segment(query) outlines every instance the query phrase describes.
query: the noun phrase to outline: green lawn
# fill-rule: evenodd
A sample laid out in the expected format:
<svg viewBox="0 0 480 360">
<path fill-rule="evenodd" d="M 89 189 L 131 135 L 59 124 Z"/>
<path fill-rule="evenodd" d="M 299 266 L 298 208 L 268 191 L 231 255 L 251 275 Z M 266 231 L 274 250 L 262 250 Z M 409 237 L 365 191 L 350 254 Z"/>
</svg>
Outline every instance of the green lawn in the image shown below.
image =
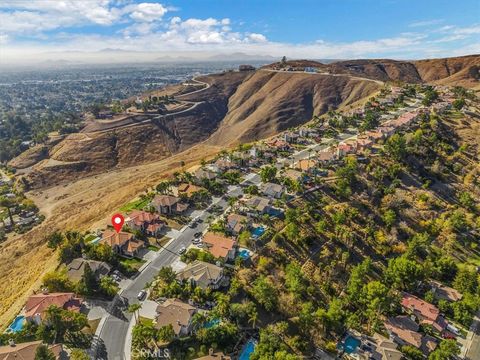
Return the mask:
<svg viewBox="0 0 480 360">
<path fill-rule="evenodd" d="M 133 201 L 122 206 L 119 210 L 126 213 L 130 212 L 133 210 L 141 210 L 145 208 L 149 203 L 152 200 L 148 197 L 144 198 L 140 198 Z"/>
<path fill-rule="evenodd" d="M 135 271 L 139 269 L 146 261 L 143 260 L 138 258 L 121 258 L 120 263 L 125 267 Z"/>
<path fill-rule="evenodd" d="M 88 243 L 95 239 L 97 236 L 94 234 L 88 234 L 84 239 L 85 243 Z"/>
<path fill-rule="evenodd" d="M 155 246 L 150 244 L 150 245 L 147 246 L 147 249 L 151 251 L 155 251 L 155 252 L 159 250 L 159 247 Z"/>
</svg>

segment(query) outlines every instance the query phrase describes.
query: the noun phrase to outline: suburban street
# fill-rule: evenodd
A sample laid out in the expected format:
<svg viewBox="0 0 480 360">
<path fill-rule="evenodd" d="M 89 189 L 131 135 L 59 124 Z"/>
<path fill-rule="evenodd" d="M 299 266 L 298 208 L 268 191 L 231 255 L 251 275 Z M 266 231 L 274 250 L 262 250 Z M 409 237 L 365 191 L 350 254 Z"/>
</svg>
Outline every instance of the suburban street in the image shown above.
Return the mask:
<svg viewBox="0 0 480 360">
<path fill-rule="evenodd" d="M 125 359 L 124 351 L 130 322 L 132 315 L 125 309 L 131 304 L 138 303 L 137 295 L 141 290 L 145 288 L 146 284 L 152 281 L 162 267 L 168 266 L 174 263 L 180 256 L 177 252 L 183 247 L 188 247 L 196 232 L 204 231 L 208 227 L 207 220 L 210 213 L 204 210 L 200 212 L 199 218 L 204 221 L 193 228 L 186 226 L 181 230 L 179 235 L 175 238 L 165 247 L 158 251 L 157 255 L 129 285 L 124 290 L 120 292 L 118 297 L 113 301 L 99 334 L 99 339 L 95 339 L 93 347 L 95 359 L 103 359 L 116 360 Z M 214 199 L 213 204 L 218 205 L 224 212 L 227 208 L 228 204 L 225 198 L 229 196 L 237 196 L 242 193 L 240 186 L 231 186 L 225 197 Z"/>
<path fill-rule="evenodd" d="M 470 339 L 467 346 L 467 350 L 465 358 L 467 360 L 476 360 L 480 359 L 480 312 L 478 312 L 474 319 L 472 326 L 471 324 L 470 330 L 467 336 L 467 339 Z"/>
</svg>

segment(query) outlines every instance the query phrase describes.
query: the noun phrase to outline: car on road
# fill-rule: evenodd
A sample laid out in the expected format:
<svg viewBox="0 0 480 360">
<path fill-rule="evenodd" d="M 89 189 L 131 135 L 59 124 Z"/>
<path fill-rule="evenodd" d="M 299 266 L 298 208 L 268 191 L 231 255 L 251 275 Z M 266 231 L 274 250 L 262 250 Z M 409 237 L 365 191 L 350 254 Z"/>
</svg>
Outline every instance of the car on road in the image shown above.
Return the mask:
<svg viewBox="0 0 480 360">
<path fill-rule="evenodd" d="M 186 248 L 184 246 L 179 249 L 179 254 L 181 255 L 185 253 L 186 252 Z"/>
<path fill-rule="evenodd" d="M 189 224 L 189 228 L 195 228 L 197 225 L 198 224 L 194 221 Z"/>
<path fill-rule="evenodd" d="M 138 293 L 137 298 L 139 301 L 143 301 L 146 297 L 147 293 L 145 290 L 142 290 Z"/>
<path fill-rule="evenodd" d="M 195 238 L 200 238 L 202 236 L 202 232 L 196 232 L 194 235 Z"/>
<path fill-rule="evenodd" d="M 199 218 L 197 219 L 197 223 L 201 224 L 202 222 L 203 224 L 203 219 Z"/>
<path fill-rule="evenodd" d="M 118 274 L 113 274 L 112 277 L 116 282 L 120 282 L 121 280 L 120 276 L 116 275 Z"/>
</svg>

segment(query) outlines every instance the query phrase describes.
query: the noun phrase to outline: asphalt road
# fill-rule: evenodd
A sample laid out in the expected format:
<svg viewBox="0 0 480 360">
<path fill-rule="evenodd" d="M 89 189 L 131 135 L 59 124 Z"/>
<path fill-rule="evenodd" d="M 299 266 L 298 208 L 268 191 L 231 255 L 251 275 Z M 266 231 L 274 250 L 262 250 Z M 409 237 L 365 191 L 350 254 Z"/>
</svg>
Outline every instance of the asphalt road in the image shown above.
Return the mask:
<svg viewBox="0 0 480 360">
<path fill-rule="evenodd" d="M 480 321 L 478 317 L 479 314 L 480 316 L 480 312 L 479 312 L 474 320 L 474 322 L 471 327 L 472 332 L 473 330 L 473 335 L 466 357 L 467 360 L 480 360 Z"/>
<path fill-rule="evenodd" d="M 182 233 L 166 247 L 160 250 L 156 258 L 148 265 L 144 269 L 133 281 L 129 286 L 120 293 L 116 301 L 113 302 L 108 316 L 103 325 L 100 335 L 100 340 L 96 342 L 95 348 L 96 354 L 96 359 L 121 360 L 125 359 L 124 354 L 125 343 L 128 331 L 129 323 L 132 315 L 125 310 L 126 306 L 139 302 L 137 296 L 140 291 L 145 288 L 146 284 L 152 281 L 162 267 L 170 265 L 179 258 L 178 252 L 183 246 L 188 247 L 196 232 L 204 231 L 208 225 L 206 220 L 210 213 L 205 211 L 198 217 L 205 220 L 194 228 L 186 227 Z M 227 196 L 236 196 L 243 193 L 239 186 L 234 186 L 227 192 Z M 225 210 L 228 206 L 227 200 L 219 199 L 215 204 Z"/>
</svg>

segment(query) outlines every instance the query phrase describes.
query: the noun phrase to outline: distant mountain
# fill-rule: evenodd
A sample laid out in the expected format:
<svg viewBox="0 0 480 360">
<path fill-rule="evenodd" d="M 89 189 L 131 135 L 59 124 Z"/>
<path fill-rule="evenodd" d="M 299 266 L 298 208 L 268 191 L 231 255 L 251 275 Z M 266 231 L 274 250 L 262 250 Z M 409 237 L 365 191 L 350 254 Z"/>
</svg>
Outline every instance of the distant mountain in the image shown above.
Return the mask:
<svg viewBox="0 0 480 360">
<path fill-rule="evenodd" d="M 279 59 L 276 57 L 271 56 L 267 55 L 251 55 L 239 52 L 235 53 L 227 54 L 221 54 L 213 55 L 208 58 L 209 60 L 220 61 L 255 61 L 253 60 L 262 61 L 274 61 Z"/>
</svg>

